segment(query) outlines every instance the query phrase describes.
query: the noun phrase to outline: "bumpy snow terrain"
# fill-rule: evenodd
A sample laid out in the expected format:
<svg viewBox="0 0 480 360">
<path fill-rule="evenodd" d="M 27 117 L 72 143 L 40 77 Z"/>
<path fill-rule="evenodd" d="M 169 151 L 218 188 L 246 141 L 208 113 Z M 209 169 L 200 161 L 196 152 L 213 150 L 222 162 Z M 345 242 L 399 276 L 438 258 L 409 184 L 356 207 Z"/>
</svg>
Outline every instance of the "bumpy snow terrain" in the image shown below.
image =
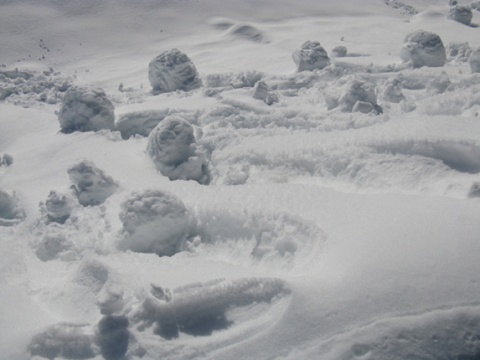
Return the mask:
<svg viewBox="0 0 480 360">
<path fill-rule="evenodd" d="M 0 2 L 0 324 L 0 359 L 267 359 L 378 360 L 383 359 L 473 360 L 480 359 L 480 15 L 478 1 L 418 0 L 278 0 L 252 1 L 4 0 Z"/>
</svg>

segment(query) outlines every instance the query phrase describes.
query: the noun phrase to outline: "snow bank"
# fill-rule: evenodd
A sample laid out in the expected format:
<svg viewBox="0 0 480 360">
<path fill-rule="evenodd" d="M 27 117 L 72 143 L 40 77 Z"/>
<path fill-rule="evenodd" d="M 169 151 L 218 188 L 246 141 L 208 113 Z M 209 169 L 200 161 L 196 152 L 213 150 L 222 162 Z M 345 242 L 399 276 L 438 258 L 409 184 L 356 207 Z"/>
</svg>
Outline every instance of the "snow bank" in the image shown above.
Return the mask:
<svg viewBox="0 0 480 360">
<path fill-rule="evenodd" d="M 152 285 L 151 296 L 147 297 L 131 317 L 133 324 L 144 329 L 152 327 L 155 334 L 167 339 L 177 338 L 180 332 L 197 336 L 211 335 L 213 331 L 226 329 L 232 325 L 232 321 L 228 317 L 228 312 L 240 307 L 244 307 L 262 303 L 270 303 L 290 293 L 283 280 L 268 278 L 245 278 L 232 281 L 227 281 L 220 279 L 204 283 L 188 285 L 171 290 Z"/>
<path fill-rule="evenodd" d="M 197 71 L 193 63 L 186 54 L 176 49 L 163 52 L 152 60 L 149 64 L 148 77 L 154 92 L 159 93 L 171 92 L 178 90 L 189 91 L 201 86 L 201 81 Z"/>
<path fill-rule="evenodd" d="M 80 204 L 84 206 L 93 206 L 101 204 L 111 195 L 115 192 L 118 186 L 116 182 L 109 176 L 108 176 L 92 162 L 87 160 L 83 160 L 68 169 L 67 171 Z"/>
<path fill-rule="evenodd" d="M 161 256 L 171 256 L 179 251 L 189 232 L 190 220 L 190 215 L 184 204 L 176 197 L 168 193 L 158 190 L 148 190 L 141 193 L 134 193 L 122 204 L 122 208 L 119 216 L 123 226 L 123 235 L 118 244 L 120 249 L 146 253 L 155 253 Z"/>
<path fill-rule="evenodd" d="M 433 67 L 439 67 L 444 66 L 446 59 L 446 51 L 442 41 L 438 35 L 423 30 L 419 30 L 408 34 L 405 38 L 403 46 L 400 52 L 400 56 L 404 62 L 410 63 L 415 68 L 426 66 Z"/>
<path fill-rule="evenodd" d="M 194 180 L 202 184 L 208 183 L 210 179 L 207 163 L 204 157 L 197 148 L 193 128 L 191 124 L 181 116 L 168 116 L 153 129 L 148 138 L 147 152 L 160 172 L 172 180 Z"/>
<path fill-rule="evenodd" d="M 377 98 L 374 85 L 358 78 L 352 77 L 347 80 L 341 79 L 326 90 L 325 97 L 328 110 L 339 107 L 342 111 L 347 112 L 357 111 L 364 112 L 373 112 L 377 114 L 383 112 L 377 103 Z"/>
<path fill-rule="evenodd" d="M 471 9 L 469 8 L 470 7 L 457 5 L 455 6 L 450 7 L 447 17 L 448 19 L 456 21 L 465 25 L 471 25 L 471 21 L 473 16 Z"/>
<path fill-rule="evenodd" d="M 76 131 L 96 131 L 104 129 L 114 130 L 114 107 L 112 103 L 107 97 L 104 91 L 98 88 L 90 88 L 74 86 L 69 88 L 65 94 L 58 116 L 62 132 L 69 133 Z"/>
<path fill-rule="evenodd" d="M 19 204 L 16 196 L 0 189 L 0 226 L 10 226 L 14 225 L 18 223 L 25 218 L 25 215 Z"/>
<path fill-rule="evenodd" d="M 473 73 L 480 73 L 480 48 L 476 48 L 471 54 L 468 61 L 469 61 L 470 66 Z"/>
<path fill-rule="evenodd" d="M 324 68 L 330 64 L 330 60 L 326 51 L 317 41 L 307 41 L 302 45 L 300 49 L 294 52 L 292 56 L 294 61 L 297 66 L 297 72 L 306 71 L 311 71 Z"/>
</svg>

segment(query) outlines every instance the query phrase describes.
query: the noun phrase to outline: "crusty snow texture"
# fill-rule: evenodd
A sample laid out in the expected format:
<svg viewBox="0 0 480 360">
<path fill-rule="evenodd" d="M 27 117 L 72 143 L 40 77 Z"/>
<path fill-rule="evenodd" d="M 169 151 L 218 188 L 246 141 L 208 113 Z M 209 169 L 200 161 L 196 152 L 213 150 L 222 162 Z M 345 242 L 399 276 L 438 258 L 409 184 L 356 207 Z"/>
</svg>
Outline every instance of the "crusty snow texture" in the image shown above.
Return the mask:
<svg viewBox="0 0 480 360">
<path fill-rule="evenodd" d="M 473 16 L 470 8 L 465 6 L 461 6 L 457 5 L 450 8 L 449 11 L 448 16 L 447 14 L 448 19 L 456 21 L 465 25 L 470 25 Z"/>
<path fill-rule="evenodd" d="M 171 49 L 173 50 L 163 52 L 152 60 L 149 65 L 149 69 L 148 74 L 150 83 L 154 91 L 160 93 L 170 92 L 178 90 L 189 91 L 201 86 L 201 81 L 198 73 L 193 63 L 186 54 L 176 49 Z"/>
<path fill-rule="evenodd" d="M 79 87 L 75 86 L 68 89 L 63 100 L 58 116 L 62 132 L 69 133 L 76 131 L 98 131 L 103 129 L 114 130 L 114 107 L 112 103 L 107 97 L 104 91 L 98 88 L 93 88 Z"/>
<path fill-rule="evenodd" d="M 330 64 L 330 60 L 326 51 L 317 41 L 307 41 L 302 45 L 300 49 L 294 52 L 292 56 L 294 61 L 297 66 L 297 72 L 306 71 L 311 71 L 324 68 Z"/>
<path fill-rule="evenodd" d="M 178 252 L 189 231 L 190 216 L 188 211 L 183 203 L 173 195 L 159 190 L 147 190 L 141 193 L 134 193 L 123 203 L 119 216 L 123 226 L 123 235 L 119 243 L 119 248 L 123 250 L 131 250 L 135 252 L 148 253 L 155 253 L 161 256 L 171 256 Z"/>
<path fill-rule="evenodd" d="M 208 167 L 205 158 L 198 150 L 196 145 L 193 127 L 188 121 L 179 116 L 168 116 L 153 129 L 148 138 L 147 152 L 160 172 L 172 180 L 195 180 L 202 184 L 208 183 L 209 179 Z"/>
<path fill-rule="evenodd" d="M 405 38 L 404 43 L 400 53 L 401 58 L 405 62 L 410 62 L 414 68 L 417 68 L 425 66 L 434 67 L 439 67 L 444 66 L 446 59 L 446 51 L 443 43 L 440 37 L 436 34 L 421 30 L 419 30 L 408 34 Z"/>
<path fill-rule="evenodd" d="M 472 72 L 475 73 L 480 73 L 480 48 L 476 48 L 471 54 L 469 58 L 469 62 L 471 69 Z"/>
<path fill-rule="evenodd" d="M 92 206 L 101 204 L 111 195 L 115 192 L 118 186 L 114 180 L 109 176 L 108 176 L 92 162 L 87 160 L 84 160 L 71 167 L 67 170 L 69 176 L 72 182 L 80 204 L 84 206 Z"/>
</svg>

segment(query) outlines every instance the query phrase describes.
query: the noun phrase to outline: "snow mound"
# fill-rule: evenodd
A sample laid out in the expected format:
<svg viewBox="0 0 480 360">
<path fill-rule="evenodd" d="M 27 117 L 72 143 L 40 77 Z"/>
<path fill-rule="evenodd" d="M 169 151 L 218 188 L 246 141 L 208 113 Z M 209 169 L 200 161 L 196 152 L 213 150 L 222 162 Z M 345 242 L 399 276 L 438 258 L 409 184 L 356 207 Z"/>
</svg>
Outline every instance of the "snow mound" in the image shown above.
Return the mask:
<svg viewBox="0 0 480 360">
<path fill-rule="evenodd" d="M 197 336 L 209 336 L 215 331 L 224 330 L 233 325 L 234 321 L 229 319 L 229 313 L 236 309 L 262 303 L 269 304 L 289 294 L 289 290 L 282 280 L 270 278 L 245 278 L 231 281 L 221 279 L 199 284 L 193 284 L 173 289 L 165 289 L 156 285 L 152 285 L 151 293 L 134 312 L 131 317 L 132 324 L 143 329 L 152 327 L 155 334 L 166 339 L 175 339 L 182 333 Z"/>
<path fill-rule="evenodd" d="M 410 63 L 415 68 L 426 66 L 433 67 L 439 67 L 444 66 L 446 59 L 446 51 L 443 43 L 440 37 L 433 33 L 422 30 L 418 30 L 409 34 L 405 37 L 403 46 L 400 52 L 400 56 L 404 62 Z"/>
<path fill-rule="evenodd" d="M 110 196 L 115 192 L 118 187 L 117 183 L 109 176 L 107 175 L 92 162 L 87 160 L 83 160 L 74 165 L 67 170 L 69 176 L 73 184 L 73 188 L 77 196 L 79 203 L 84 206 L 93 206 L 102 204 Z"/>
<path fill-rule="evenodd" d="M 480 338 L 476 335 L 480 330 L 480 315 L 477 307 L 469 307 L 444 310 L 437 310 L 421 314 L 381 320 L 367 326 L 360 328 L 335 336 L 321 344 L 317 351 L 312 352 L 304 358 L 316 358 L 315 354 L 321 354 L 321 358 L 326 360 L 341 359 L 356 359 L 367 358 L 372 360 L 389 359 L 393 360 L 416 359 L 442 359 L 473 360 L 478 359 L 480 352 Z"/>
<path fill-rule="evenodd" d="M 470 65 L 471 71 L 474 73 L 480 73 L 480 48 L 476 48 L 471 54 L 468 60 Z"/>
<path fill-rule="evenodd" d="M 326 66 L 330 65 L 330 60 L 326 51 L 317 41 L 308 41 L 303 44 L 299 50 L 295 51 L 292 55 L 294 61 L 297 66 L 297 72 L 306 71 L 311 71 L 325 68 Z"/>
<path fill-rule="evenodd" d="M 103 129 L 114 130 L 114 107 L 112 103 L 107 97 L 105 93 L 102 89 L 73 86 L 66 91 L 58 116 L 62 132 L 69 133 L 76 131 L 98 131 Z"/>
<path fill-rule="evenodd" d="M 344 112 L 362 111 L 369 109 L 375 113 L 381 113 L 382 111 L 380 107 L 377 103 L 377 98 L 375 90 L 375 86 L 371 83 L 362 80 L 354 77 L 347 80 L 342 79 L 335 83 L 326 91 L 325 96 L 326 103 L 329 110 L 339 107 Z"/>
<path fill-rule="evenodd" d="M 17 224 L 25 218 L 25 214 L 19 204 L 16 196 L 0 189 L 0 226 L 11 226 Z"/>
<path fill-rule="evenodd" d="M 202 184 L 206 184 L 210 181 L 210 176 L 206 160 L 197 148 L 194 134 L 194 130 L 191 124 L 182 117 L 173 115 L 167 117 L 162 121 L 153 129 L 148 138 L 147 152 L 160 172 L 171 180 L 194 180 Z"/>
<path fill-rule="evenodd" d="M 147 137 L 154 128 L 169 114 L 169 109 L 163 110 L 150 110 L 127 113 L 119 116 L 116 121 L 116 130 L 120 131 L 122 138 L 127 139 L 133 136 L 138 135 L 145 137 Z"/>
<path fill-rule="evenodd" d="M 455 6 L 450 7 L 447 17 L 448 19 L 456 21 L 465 25 L 471 25 L 471 23 L 473 15 L 471 9 L 469 8 L 470 7 L 457 5 Z"/>
<path fill-rule="evenodd" d="M 180 251 L 184 241 L 189 233 L 190 221 L 190 215 L 184 204 L 176 197 L 168 193 L 158 190 L 147 190 L 141 193 L 133 193 L 121 206 L 120 219 L 123 225 L 123 233 L 118 245 L 121 250 L 131 250 L 135 252 L 150 253 L 155 253 L 161 256 L 171 256 Z"/>
<path fill-rule="evenodd" d="M 468 43 L 450 42 L 452 43 L 449 43 L 446 49 L 447 57 L 449 61 L 461 63 L 462 62 L 467 62 L 472 51 Z"/>
<path fill-rule="evenodd" d="M 176 49 L 163 52 L 149 62 L 148 77 L 154 92 L 159 93 L 172 92 L 177 90 L 188 91 L 195 89 L 201 86 L 201 81 L 198 73 L 193 63 L 186 54 Z"/>
<path fill-rule="evenodd" d="M 84 359 L 93 358 L 95 355 L 93 348 L 92 336 L 88 333 L 89 329 L 87 326 L 79 324 L 60 323 L 52 326 L 42 333 L 34 337 L 28 347 L 31 355 L 49 359 L 63 358 L 72 359 Z"/>
<path fill-rule="evenodd" d="M 344 46 L 337 46 L 333 48 L 331 52 L 332 57 L 337 57 L 339 58 L 348 56 L 347 55 L 347 48 Z"/>
<path fill-rule="evenodd" d="M 248 24 L 235 24 L 229 29 L 227 33 L 231 36 L 236 38 L 255 42 L 260 43 L 264 43 L 268 42 L 265 35 L 263 31 L 252 25 Z"/>
<path fill-rule="evenodd" d="M 47 220 L 50 222 L 56 222 L 62 224 L 69 218 L 76 203 L 76 199 L 69 193 L 61 193 L 52 190 L 49 194 L 45 203 L 45 207 L 47 216 Z"/>
</svg>

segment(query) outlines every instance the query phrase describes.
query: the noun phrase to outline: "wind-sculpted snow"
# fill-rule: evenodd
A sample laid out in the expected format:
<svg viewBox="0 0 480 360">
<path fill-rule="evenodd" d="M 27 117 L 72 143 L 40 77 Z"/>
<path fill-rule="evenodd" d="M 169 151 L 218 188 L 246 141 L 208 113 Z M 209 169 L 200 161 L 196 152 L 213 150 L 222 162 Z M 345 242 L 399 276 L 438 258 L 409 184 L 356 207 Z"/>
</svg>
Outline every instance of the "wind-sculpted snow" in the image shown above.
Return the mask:
<svg viewBox="0 0 480 360">
<path fill-rule="evenodd" d="M 177 90 L 189 91 L 197 88 L 201 86 L 201 80 L 194 64 L 186 54 L 176 49 L 171 49 L 173 50 L 163 52 L 149 62 L 148 77 L 154 92 L 160 93 L 176 91 Z"/>
<path fill-rule="evenodd" d="M 123 232 L 122 237 L 119 242 L 119 247 L 124 250 L 128 249 L 137 252 L 155 253 L 161 256 L 171 256 L 179 251 L 189 232 L 190 220 L 189 212 L 181 201 L 173 195 L 157 190 L 148 190 L 144 192 L 132 194 L 122 205 L 121 211 L 119 215 L 123 225 Z"/>
<path fill-rule="evenodd" d="M 105 202 L 105 200 L 115 192 L 118 186 L 116 182 L 111 177 L 107 175 L 92 162 L 87 160 L 84 160 L 74 165 L 67 170 L 69 176 L 73 184 L 73 188 L 80 204 L 84 206 L 93 206 L 101 204 Z"/>
<path fill-rule="evenodd" d="M 476 360 L 480 355 L 480 340 L 478 336 L 480 329 L 480 313 L 478 307 L 474 305 L 449 309 L 440 309 L 401 317 L 384 319 L 342 334 L 337 335 L 317 346 L 315 350 L 307 352 L 304 356 L 315 359 L 318 355 L 327 360 L 350 360 L 367 358 L 373 360 L 387 359 L 398 360 L 410 359 L 421 360 L 447 360 L 451 359 L 466 360 Z"/>
<path fill-rule="evenodd" d="M 151 132 L 148 138 L 147 153 L 153 161 L 160 173 L 172 180 L 194 180 L 202 184 L 207 184 L 210 180 L 210 176 L 207 162 L 204 156 L 197 147 L 193 127 L 188 121 L 179 116 L 169 116 L 157 125 Z"/>
<path fill-rule="evenodd" d="M 409 34 L 405 37 L 403 46 L 400 52 L 400 55 L 403 61 L 411 64 L 415 68 L 426 66 L 433 67 L 439 67 L 444 66 L 446 59 L 446 50 L 440 37 L 436 34 L 422 30 L 418 30 Z"/>
<path fill-rule="evenodd" d="M 113 105 L 102 89 L 94 88 L 87 88 L 74 86 L 68 89 L 64 96 L 60 110 L 58 114 L 58 118 L 62 132 L 69 133 L 76 131 L 98 131 L 103 129 L 112 130 L 114 127 L 114 109 Z"/>
<path fill-rule="evenodd" d="M 147 297 L 131 316 L 132 325 L 142 331 L 152 326 L 155 334 L 166 339 L 175 339 L 182 333 L 198 336 L 211 336 L 213 332 L 227 329 L 236 324 L 229 317 L 229 313 L 237 308 L 247 307 L 255 304 L 266 303 L 270 304 L 290 293 L 283 280 L 264 278 L 247 278 L 230 281 L 226 281 L 222 279 L 214 280 L 206 283 L 192 284 L 170 290 L 161 288 L 157 285 L 152 285 L 151 295 Z"/>
</svg>

